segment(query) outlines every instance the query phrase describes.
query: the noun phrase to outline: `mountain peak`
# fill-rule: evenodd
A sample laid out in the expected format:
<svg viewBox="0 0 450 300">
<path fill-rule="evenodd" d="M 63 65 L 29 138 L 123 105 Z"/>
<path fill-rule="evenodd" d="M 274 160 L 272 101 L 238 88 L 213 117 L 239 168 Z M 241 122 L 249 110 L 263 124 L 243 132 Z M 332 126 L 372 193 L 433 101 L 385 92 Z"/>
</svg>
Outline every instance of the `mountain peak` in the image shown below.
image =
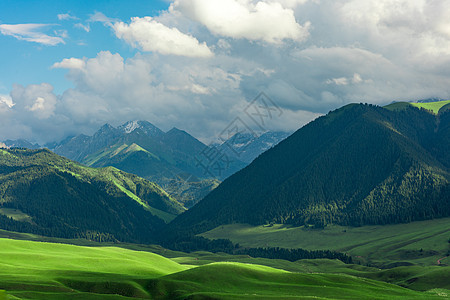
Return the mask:
<svg viewBox="0 0 450 300">
<path fill-rule="evenodd" d="M 169 130 L 166 134 L 178 134 L 182 133 L 185 134 L 189 134 L 185 131 L 177 128 L 178 127 L 173 127 L 173 128 Z"/>
<path fill-rule="evenodd" d="M 98 130 L 101 131 L 107 131 L 114 130 L 117 129 L 108 123 L 106 123 Z"/>
<path fill-rule="evenodd" d="M 147 121 L 139 120 L 135 120 L 133 121 L 129 121 L 118 127 L 118 129 L 125 133 L 125 134 L 129 134 L 133 132 L 133 131 L 137 129 L 141 129 L 146 135 L 153 137 L 157 137 L 162 135 L 163 133 L 159 128 L 155 126 L 151 123 Z"/>
</svg>

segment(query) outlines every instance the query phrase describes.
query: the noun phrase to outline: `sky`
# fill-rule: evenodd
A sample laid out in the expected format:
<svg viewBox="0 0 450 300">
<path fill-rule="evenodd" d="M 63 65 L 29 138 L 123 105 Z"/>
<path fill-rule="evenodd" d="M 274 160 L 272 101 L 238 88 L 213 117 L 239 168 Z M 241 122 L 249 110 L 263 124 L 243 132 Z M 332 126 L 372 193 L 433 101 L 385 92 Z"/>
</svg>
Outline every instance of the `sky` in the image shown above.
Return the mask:
<svg viewBox="0 0 450 300">
<path fill-rule="evenodd" d="M 237 119 L 252 129 L 293 131 L 319 116 L 349 103 L 368 103 L 383 105 L 396 101 L 411 101 L 429 98 L 450 98 L 450 1 L 442 0 L 218 0 L 134 1 L 105 0 L 92 1 L 0 0 L 0 140 L 23 138 L 43 144 L 82 133 L 91 134 L 105 123 L 117 126 L 131 120 L 146 120 L 166 131 L 174 127 L 185 130 L 206 142 L 218 136 Z M 265 110 L 266 121 L 262 126 L 248 114 L 249 108 L 263 107 L 258 97 L 262 92 L 276 113 Z"/>
</svg>

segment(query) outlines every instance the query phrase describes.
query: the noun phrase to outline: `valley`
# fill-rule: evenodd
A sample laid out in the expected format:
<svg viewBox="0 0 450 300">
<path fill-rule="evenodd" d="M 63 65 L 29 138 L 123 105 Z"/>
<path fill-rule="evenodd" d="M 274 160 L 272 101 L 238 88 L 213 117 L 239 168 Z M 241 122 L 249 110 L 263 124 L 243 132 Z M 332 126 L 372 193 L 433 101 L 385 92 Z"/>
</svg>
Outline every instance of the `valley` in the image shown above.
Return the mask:
<svg viewBox="0 0 450 300">
<path fill-rule="evenodd" d="M 321 1 L 317 0 L 102 0 L 98 1 L 0 0 L 0 300 L 247 300 L 407 300 L 450 299 L 450 1 L 372 0 Z"/>
<path fill-rule="evenodd" d="M 249 147 L 240 154 L 243 160 L 233 174 L 220 178 L 204 176 L 194 163 L 196 155 L 208 147 L 228 147 L 229 156 L 246 143 L 207 146 L 185 132 L 176 128 L 165 132 L 145 121 L 129 122 L 116 128 L 106 124 L 91 137 L 82 135 L 62 141 L 51 150 L 7 147 L 0 150 L 0 290 L 6 290 L 7 299 L 306 299 L 450 299 L 450 227 L 448 138 L 450 115 L 445 103 L 429 102 L 417 106 L 403 103 L 382 107 L 360 104 L 347 105 L 313 121 L 292 134 L 266 134 L 263 140 L 247 138 Z"/>
</svg>

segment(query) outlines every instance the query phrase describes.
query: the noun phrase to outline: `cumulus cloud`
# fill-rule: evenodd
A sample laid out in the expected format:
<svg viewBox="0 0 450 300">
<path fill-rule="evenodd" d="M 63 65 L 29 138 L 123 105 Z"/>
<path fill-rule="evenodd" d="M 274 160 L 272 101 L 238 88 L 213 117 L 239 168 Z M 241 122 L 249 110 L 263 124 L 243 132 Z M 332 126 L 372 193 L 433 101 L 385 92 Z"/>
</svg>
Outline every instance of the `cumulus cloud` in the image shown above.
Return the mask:
<svg viewBox="0 0 450 300">
<path fill-rule="evenodd" d="M 145 51 L 154 52 L 158 52 L 162 54 L 175 55 L 194 57 L 211 57 L 213 54 L 204 41 L 202 44 L 194 37 L 181 32 L 176 28 L 170 28 L 156 21 L 150 17 L 138 18 L 140 17 L 131 18 L 131 23 L 127 24 L 122 22 L 113 23 L 112 27 L 117 37 L 125 41 L 134 47 L 138 47 Z"/>
<path fill-rule="evenodd" d="M 85 65 L 85 61 L 81 59 L 75 58 L 71 58 L 67 59 L 68 58 L 64 59 L 60 62 L 57 62 L 52 65 L 52 68 L 56 68 L 75 69 L 83 69 Z"/>
<path fill-rule="evenodd" d="M 215 35 L 224 36 L 239 39 L 246 39 L 256 41 L 264 41 L 270 43 L 278 44 L 285 40 L 290 40 L 301 41 L 306 39 L 309 35 L 310 22 L 306 22 L 303 26 L 297 23 L 293 9 L 283 7 L 279 2 L 272 2 L 258 1 L 255 5 L 252 1 L 246 0 L 176 0 L 170 7 L 170 11 L 174 12 L 178 12 L 204 25 Z M 285 1 L 293 4 L 299 1 Z"/>
<path fill-rule="evenodd" d="M 42 32 L 43 29 L 54 25 L 50 24 L 0 24 L 0 33 L 4 35 L 12 36 L 20 40 L 24 40 L 29 42 L 33 42 L 45 45 L 54 46 L 60 44 L 60 43 L 65 44 L 63 37 L 65 36 L 57 36 L 59 35 L 51 36 L 46 34 Z M 64 30 L 62 33 L 64 34 Z"/>
</svg>

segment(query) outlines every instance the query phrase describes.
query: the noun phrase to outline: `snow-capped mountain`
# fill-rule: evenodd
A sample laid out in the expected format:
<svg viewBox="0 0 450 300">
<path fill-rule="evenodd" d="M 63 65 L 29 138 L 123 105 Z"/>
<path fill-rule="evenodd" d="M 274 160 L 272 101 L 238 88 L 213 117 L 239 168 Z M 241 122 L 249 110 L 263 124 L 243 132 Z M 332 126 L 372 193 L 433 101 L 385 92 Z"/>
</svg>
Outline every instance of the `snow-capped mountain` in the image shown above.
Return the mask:
<svg viewBox="0 0 450 300">
<path fill-rule="evenodd" d="M 134 121 L 129 121 L 122 125 L 117 128 L 118 129 L 123 132 L 127 134 L 129 134 L 138 129 L 142 130 L 146 135 L 153 137 L 161 137 L 165 133 L 157 127 L 150 123 L 151 122 L 145 121 L 136 120 Z"/>
</svg>

